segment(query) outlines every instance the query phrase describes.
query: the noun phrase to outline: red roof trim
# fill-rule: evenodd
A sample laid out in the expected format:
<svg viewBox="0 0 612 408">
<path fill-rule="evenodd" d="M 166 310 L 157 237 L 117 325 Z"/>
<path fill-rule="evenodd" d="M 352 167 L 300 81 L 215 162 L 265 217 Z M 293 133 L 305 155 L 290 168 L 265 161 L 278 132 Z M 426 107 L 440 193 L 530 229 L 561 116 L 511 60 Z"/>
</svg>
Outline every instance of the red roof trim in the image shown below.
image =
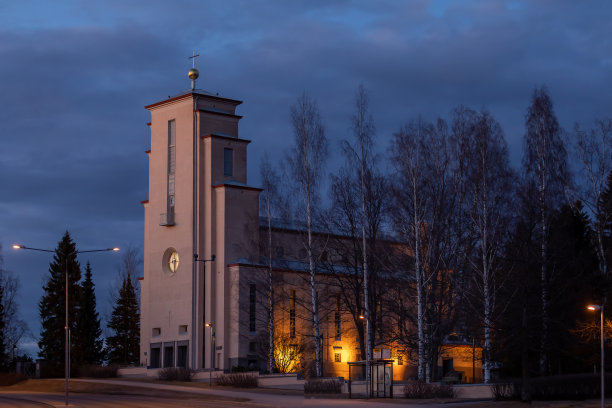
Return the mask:
<svg viewBox="0 0 612 408">
<path fill-rule="evenodd" d="M 245 139 L 236 138 L 228 136 L 221 135 L 215 134 L 207 134 L 201 136 L 201 139 L 214 138 L 212 137 L 217 138 L 225 140 L 238 142 L 245 143 L 251 143 L 251 140 Z"/>
<path fill-rule="evenodd" d="M 151 126 L 151 122 L 148 122 L 146 125 L 150 127 Z"/>
<path fill-rule="evenodd" d="M 139 202 L 144 205 L 144 204 L 148 204 L 149 202 L 149 200 L 146 200 Z"/>
<path fill-rule="evenodd" d="M 139 277 L 137 278 L 139 281 L 143 281 L 144 279 L 144 277 Z"/>
<path fill-rule="evenodd" d="M 146 154 L 150 154 L 151 153 L 151 149 L 145 151 Z"/>
</svg>

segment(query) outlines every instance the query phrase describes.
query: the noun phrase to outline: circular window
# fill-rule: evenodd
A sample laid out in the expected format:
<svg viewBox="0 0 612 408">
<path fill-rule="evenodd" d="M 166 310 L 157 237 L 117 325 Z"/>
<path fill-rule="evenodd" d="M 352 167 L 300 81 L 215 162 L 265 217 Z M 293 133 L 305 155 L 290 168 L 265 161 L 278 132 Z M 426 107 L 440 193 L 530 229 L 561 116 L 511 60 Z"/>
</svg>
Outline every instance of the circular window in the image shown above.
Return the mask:
<svg viewBox="0 0 612 408">
<path fill-rule="evenodd" d="M 168 248 L 164 253 L 162 264 L 162 268 L 166 273 L 171 275 L 177 272 L 179 265 L 180 261 L 178 252 L 173 248 Z"/>
</svg>

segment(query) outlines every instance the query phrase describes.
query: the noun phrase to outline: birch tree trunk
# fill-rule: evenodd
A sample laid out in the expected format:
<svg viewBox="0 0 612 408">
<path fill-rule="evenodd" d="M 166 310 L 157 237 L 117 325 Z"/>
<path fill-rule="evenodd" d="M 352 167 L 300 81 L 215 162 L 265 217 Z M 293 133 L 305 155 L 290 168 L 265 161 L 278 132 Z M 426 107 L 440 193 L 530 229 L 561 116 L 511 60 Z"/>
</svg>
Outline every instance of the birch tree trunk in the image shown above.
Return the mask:
<svg viewBox="0 0 612 408">
<path fill-rule="evenodd" d="M 304 93 L 291 108 L 291 114 L 294 132 L 294 145 L 287 155 L 287 160 L 292 171 L 293 176 L 300 188 L 303 201 L 307 232 L 307 239 L 305 244 L 307 255 L 309 280 L 311 291 L 312 317 L 314 329 L 315 362 L 316 376 L 322 376 L 322 368 L 321 337 L 319 324 L 318 297 L 316 283 L 316 267 L 312 231 L 313 227 L 314 203 L 317 196 L 317 187 L 320 181 L 323 166 L 327 153 L 327 142 L 316 102 Z"/>
<path fill-rule="evenodd" d="M 564 198 L 564 189 L 570 182 L 569 172 L 566 163 L 567 153 L 561 135 L 561 130 L 553 110 L 553 105 L 546 88 L 534 89 L 531 104 L 527 110 L 526 125 L 526 133 L 524 139 L 524 147 L 523 166 L 525 177 L 536 185 L 538 209 L 540 217 L 540 250 L 541 318 L 539 370 L 541 375 L 547 374 L 548 369 L 549 304 L 549 279 L 547 266 L 548 258 L 548 220 L 551 211 L 557 208 Z"/>
<path fill-rule="evenodd" d="M 278 175 L 273 169 L 267 154 L 264 154 L 260 167 L 260 173 L 264 190 L 261 199 L 264 215 L 266 219 L 267 228 L 268 260 L 268 306 L 268 369 L 269 373 L 273 373 L 274 369 L 274 357 L 275 349 L 274 345 L 275 327 L 274 315 L 275 311 L 274 294 L 273 257 L 272 224 L 273 211 L 278 209 L 282 206 L 277 189 L 280 182 Z"/>
</svg>

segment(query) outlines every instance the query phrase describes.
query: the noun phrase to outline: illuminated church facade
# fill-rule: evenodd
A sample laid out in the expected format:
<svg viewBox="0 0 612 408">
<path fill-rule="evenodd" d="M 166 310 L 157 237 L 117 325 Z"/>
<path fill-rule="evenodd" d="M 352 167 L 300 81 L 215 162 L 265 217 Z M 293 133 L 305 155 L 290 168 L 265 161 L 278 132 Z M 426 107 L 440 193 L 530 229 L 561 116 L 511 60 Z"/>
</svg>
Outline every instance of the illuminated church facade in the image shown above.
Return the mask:
<svg viewBox="0 0 612 408">
<path fill-rule="evenodd" d="M 151 145 L 147 153 L 149 160 L 149 198 L 143 202 L 145 219 L 144 242 L 144 274 L 140 281 L 141 288 L 140 363 L 150 368 L 179 367 L 202 369 L 228 370 L 236 366 L 266 370 L 265 351 L 268 329 L 268 269 L 263 260 L 267 253 L 267 226 L 259 216 L 259 196 L 262 190 L 247 183 L 247 147 L 251 141 L 240 137 L 238 130 L 241 117 L 235 110 L 243 102 L 196 90 L 191 91 L 145 106 L 151 115 L 150 127 Z M 303 247 L 299 230 L 291 226 L 274 223 L 275 326 L 277 361 L 293 360 L 303 344 L 313 344 L 312 315 L 309 310 L 310 289 L 303 271 L 292 259 L 299 259 Z M 348 362 L 362 359 L 354 317 L 343 310 L 336 288 L 326 284 L 326 276 L 322 273 L 319 285 L 322 357 L 324 376 L 348 376 Z M 376 348 L 377 356 L 393 360 L 393 378 L 397 380 L 415 376 L 416 369 L 409 361 L 407 348 L 397 343 Z M 298 362 L 290 362 L 284 369 L 290 369 Z"/>
</svg>

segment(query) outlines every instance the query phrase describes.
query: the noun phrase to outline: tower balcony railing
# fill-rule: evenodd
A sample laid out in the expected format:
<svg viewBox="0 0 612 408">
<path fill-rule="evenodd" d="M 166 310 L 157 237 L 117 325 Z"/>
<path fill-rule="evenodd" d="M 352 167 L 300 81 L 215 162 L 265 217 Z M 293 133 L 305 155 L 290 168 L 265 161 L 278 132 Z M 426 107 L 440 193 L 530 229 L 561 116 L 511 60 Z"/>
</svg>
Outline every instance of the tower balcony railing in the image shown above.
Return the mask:
<svg viewBox="0 0 612 408">
<path fill-rule="evenodd" d="M 160 226 L 171 226 L 175 225 L 174 215 L 174 211 L 168 211 L 170 212 L 160 214 Z"/>
</svg>

